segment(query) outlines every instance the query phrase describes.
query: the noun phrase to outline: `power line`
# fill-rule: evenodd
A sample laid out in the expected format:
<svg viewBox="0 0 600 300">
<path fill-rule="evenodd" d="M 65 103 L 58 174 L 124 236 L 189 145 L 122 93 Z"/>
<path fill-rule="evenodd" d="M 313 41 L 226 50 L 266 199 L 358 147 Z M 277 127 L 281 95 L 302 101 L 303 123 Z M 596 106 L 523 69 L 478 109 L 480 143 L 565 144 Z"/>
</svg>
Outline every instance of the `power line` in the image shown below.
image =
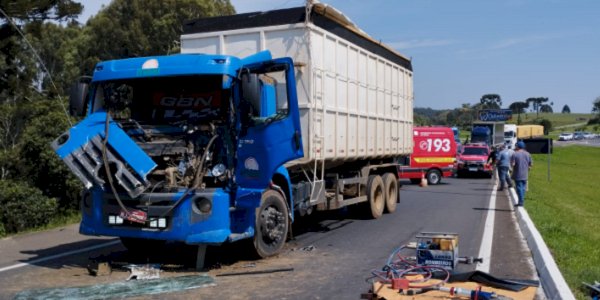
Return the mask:
<svg viewBox="0 0 600 300">
<path fill-rule="evenodd" d="M 35 49 L 20 29 L 15 23 L 10 16 L 8 16 L 0 7 L 0 12 L 9 22 L 17 31 L 21 36 L 39 62 L 44 72 L 47 74 L 51 84 L 54 87 L 55 91 L 59 91 L 53 79 L 51 74 L 46 67 L 43 61 Z M 57 93 L 58 98 L 62 108 L 63 108 L 65 114 L 68 122 L 71 127 L 73 126 L 67 109 L 64 104 L 61 96 Z"/>
</svg>

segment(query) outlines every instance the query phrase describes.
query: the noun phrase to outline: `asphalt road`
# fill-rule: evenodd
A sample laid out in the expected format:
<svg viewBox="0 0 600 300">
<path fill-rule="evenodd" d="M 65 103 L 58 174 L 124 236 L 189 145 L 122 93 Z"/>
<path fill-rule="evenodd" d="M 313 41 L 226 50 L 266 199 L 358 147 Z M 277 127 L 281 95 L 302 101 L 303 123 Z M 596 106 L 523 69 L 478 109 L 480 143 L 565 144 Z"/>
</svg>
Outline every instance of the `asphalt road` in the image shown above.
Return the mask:
<svg viewBox="0 0 600 300">
<path fill-rule="evenodd" d="M 505 192 L 498 192 L 494 210 L 488 209 L 494 180 L 483 178 L 450 179 L 445 179 L 440 185 L 423 188 L 402 181 L 401 200 L 395 213 L 383 215 L 380 219 L 370 220 L 358 209 L 348 209 L 332 212 L 323 212 L 297 222 L 293 228 L 295 237 L 278 256 L 256 261 L 247 255 L 244 246 L 239 244 L 222 247 L 210 247 L 207 256 L 210 276 L 215 276 L 215 286 L 162 295 L 146 296 L 135 299 L 189 299 L 358 299 L 361 293 L 367 292 L 370 286 L 366 281 L 372 270 L 381 268 L 392 251 L 401 245 L 414 241 L 416 235 L 422 232 L 454 232 L 459 234 L 459 256 L 479 256 L 482 240 L 491 236 L 483 236 L 487 213 L 494 213 L 492 248 L 489 270 L 492 275 L 518 279 L 536 279 L 529 252 L 518 230 L 512 209 Z M 41 288 L 80 286 L 122 281 L 129 275 L 126 269 L 115 268 L 110 276 L 91 277 L 86 270 L 89 257 L 102 257 L 119 265 L 150 262 L 163 264 L 162 278 L 197 273 L 193 271 L 193 252 L 189 248 L 169 247 L 159 257 L 137 257 L 132 255 L 113 239 L 90 238 L 77 235 L 77 226 L 71 226 L 61 229 L 0 240 L 0 299 L 9 299 L 22 290 Z M 216 277 L 216 275 L 231 272 L 257 271 L 276 268 L 293 268 L 293 271 L 268 274 L 227 277 Z M 476 266 L 460 264 L 456 271 L 463 272 L 474 270 Z M 95 245 L 107 245 L 105 248 L 89 249 Z"/>
</svg>

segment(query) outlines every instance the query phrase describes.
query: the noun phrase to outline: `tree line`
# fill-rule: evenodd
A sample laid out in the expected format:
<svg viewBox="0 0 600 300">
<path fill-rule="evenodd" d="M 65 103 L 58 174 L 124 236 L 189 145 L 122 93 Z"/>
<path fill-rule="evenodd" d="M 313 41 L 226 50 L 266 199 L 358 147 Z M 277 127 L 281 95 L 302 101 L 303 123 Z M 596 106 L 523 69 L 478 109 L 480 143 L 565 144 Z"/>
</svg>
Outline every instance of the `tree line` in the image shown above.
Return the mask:
<svg viewBox="0 0 600 300">
<path fill-rule="evenodd" d="M 0 236 L 45 224 L 54 218 L 77 210 L 82 186 L 66 168 L 50 147 L 50 142 L 77 121 L 66 116 L 69 86 L 83 75 L 91 75 L 97 61 L 122 58 L 175 53 L 179 52 L 179 37 L 183 30 L 182 25 L 184 21 L 198 18 L 234 14 L 235 10 L 228 0 L 114 0 L 83 25 L 76 21 L 83 9 L 82 3 L 74 0 L 0 0 Z"/>
<path fill-rule="evenodd" d="M 469 128 L 473 121 L 477 120 L 478 116 L 478 111 L 485 109 L 501 109 L 503 104 L 501 96 L 497 94 L 484 94 L 475 104 L 463 103 L 460 108 L 436 110 L 429 108 L 414 108 L 414 123 L 419 126 L 438 125 L 458 126 L 464 128 Z M 554 113 L 553 107 L 554 103 L 547 97 L 531 97 L 521 101 L 516 101 L 508 105 L 507 109 L 510 109 L 516 117 L 516 124 L 525 123 L 521 115 L 525 113 L 529 110 L 536 113 L 535 119 L 526 121 L 552 127 L 548 120 L 540 119 L 538 113 Z M 600 96 L 594 100 L 593 104 L 592 113 L 597 114 L 589 122 L 589 124 L 600 124 Z M 566 104 L 562 107 L 561 114 L 571 113 L 570 107 Z"/>
</svg>

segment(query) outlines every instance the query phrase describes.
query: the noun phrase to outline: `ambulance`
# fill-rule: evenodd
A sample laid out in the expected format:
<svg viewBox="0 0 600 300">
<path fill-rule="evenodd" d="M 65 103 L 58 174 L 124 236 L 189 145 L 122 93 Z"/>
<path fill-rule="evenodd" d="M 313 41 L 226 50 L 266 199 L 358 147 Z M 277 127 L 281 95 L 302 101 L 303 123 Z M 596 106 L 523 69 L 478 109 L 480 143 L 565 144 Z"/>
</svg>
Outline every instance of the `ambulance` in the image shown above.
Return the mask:
<svg viewBox="0 0 600 300">
<path fill-rule="evenodd" d="M 422 178 L 426 178 L 428 183 L 434 185 L 440 183 L 443 177 L 450 177 L 454 174 L 457 149 L 457 145 L 454 138 L 454 134 L 452 129 L 448 127 L 413 127 L 413 153 L 409 156 L 404 158 L 403 164 L 399 168 L 399 178 L 409 179 L 413 183 L 420 183 Z"/>
</svg>

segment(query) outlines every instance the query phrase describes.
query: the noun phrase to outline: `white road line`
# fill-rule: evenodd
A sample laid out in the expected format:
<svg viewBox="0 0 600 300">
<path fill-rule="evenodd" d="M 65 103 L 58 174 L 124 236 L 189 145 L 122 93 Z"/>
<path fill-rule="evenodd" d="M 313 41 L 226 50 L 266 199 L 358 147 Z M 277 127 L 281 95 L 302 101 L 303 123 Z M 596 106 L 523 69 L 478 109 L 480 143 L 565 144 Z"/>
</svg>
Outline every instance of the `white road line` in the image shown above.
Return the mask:
<svg viewBox="0 0 600 300">
<path fill-rule="evenodd" d="M 478 264 L 476 270 L 483 271 L 481 272 L 489 273 L 490 267 L 490 261 L 491 257 L 493 236 L 494 232 L 495 214 L 495 207 L 497 190 L 498 182 L 496 181 L 493 188 L 490 198 L 488 210 L 481 244 L 479 253 L 479 257 L 483 258 L 483 262 Z"/>
<path fill-rule="evenodd" d="M 114 240 L 109 242 L 88 247 L 80 249 L 65 252 L 37 259 L 32 260 L 25 263 L 21 263 L 1 268 L 0 267 L 0 272 L 6 271 L 19 268 L 30 265 L 55 259 L 80 253 L 94 250 L 115 245 L 119 244 L 121 240 Z"/>
</svg>

